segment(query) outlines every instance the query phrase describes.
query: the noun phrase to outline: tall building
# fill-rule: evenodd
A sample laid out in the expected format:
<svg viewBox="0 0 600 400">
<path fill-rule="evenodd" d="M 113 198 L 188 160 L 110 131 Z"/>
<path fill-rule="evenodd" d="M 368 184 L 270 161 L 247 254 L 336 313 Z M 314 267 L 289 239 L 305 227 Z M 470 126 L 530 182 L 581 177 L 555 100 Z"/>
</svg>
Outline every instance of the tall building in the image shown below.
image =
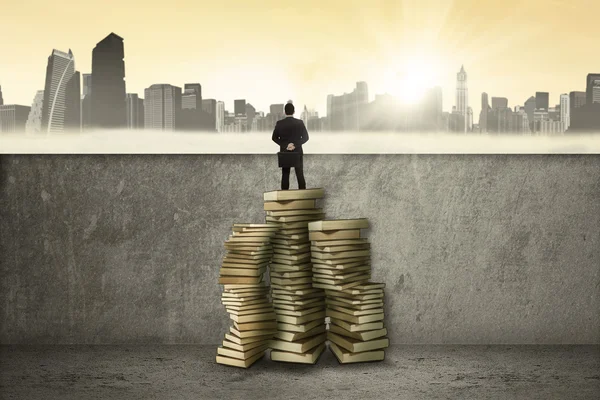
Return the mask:
<svg viewBox="0 0 600 400">
<path fill-rule="evenodd" d="M 25 133 L 27 119 L 30 111 L 30 107 L 19 105 L 0 105 L 0 133 Z"/>
<path fill-rule="evenodd" d="M 488 128 L 487 121 L 488 123 L 488 115 L 490 107 L 489 105 L 488 94 L 484 92 L 482 93 L 481 102 L 481 108 L 479 120 L 479 128 L 481 133 L 486 133 Z"/>
<path fill-rule="evenodd" d="M 563 124 L 564 130 L 567 130 L 570 126 L 570 113 L 571 109 L 570 104 L 570 98 L 569 94 L 561 94 L 560 97 L 560 121 L 564 123 Z"/>
<path fill-rule="evenodd" d="M 123 128 L 127 126 L 124 49 L 123 38 L 115 34 L 111 33 L 96 45 L 92 53 L 92 71 L 91 92 L 92 126 L 105 129 L 116 128 Z"/>
<path fill-rule="evenodd" d="M 128 93 L 126 96 L 127 125 L 127 129 L 133 130 L 138 129 L 144 129 L 144 99 L 139 98 L 138 94 L 134 93 Z"/>
<path fill-rule="evenodd" d="M 42 116 L 43 108 L 44 92 L 42 89 L 41 91 L 37 91 L 32 104 L 27 120 L 26 125 L 26 131 L 29 133 L 42 133 Z"/>
<path fill-rule="evenodd" d="M 468 121 L 468 106 L 469 108 L 468 98 L 467 73 L 461 65 L 461 70 L 457 73 L 456 96 L 456 113 L 464 116 L 465 121 L 462 125 L 464 128 L 464 132 L 467 132 L 469 124 Z"/>
<path fill-rule="evenodd" d="M 214 99 L 205 99 L 201 101 L 201 109 L 203 112 L 203 117 L 205 121 L 203 124 L 202 128 L 206 130 L 213 131 L 218 131 L 217 106 L 217 101 Z"/>
<path fill-rule="evenodd" d="M 496 110 L 509 107 L 508 106 L 508 100 L 507 98 L 499 97 L 492 97 L 492 109 L 495 110 Z"/>
<path fill-rule="evenodd" d="M 184 92 L 182 96 L 182 109 L 191 109 L 200 110 L 202 107 L 202 98 L 201 85 L 198 83 L 190 83 L 184 85 Z"/>
<path fill-rule="evenodd" d="M 600 73 L 591 73 L 587 75 L 586 84 L 586 104 L 600 103 Z"/>
<path fill-rule="evenodd" d="M 53 50 L 52 54 L 48 57 L 48 61 L 46 73 L 44 93 L 42 113 L 42 131 L 47 133 L 56 132 L 63 132 L 70 129 L 79 130 L 80 126 L 80 73 L 75 71 L 75 62 L 73 54 L 71 50 L 67 53 L 57 50 Z"/>
<path fill-rule="evenodd" d="M 0 106 L 4 104 L 2 92 L 2 89 L 0 85 Z"/>
<path fill-rule="evenodd" d="M 536 107 L 536 99 L 533 95 L 527 100 L 525 101 L 524 105 L 524 109 L 527 114 L 529 123 L 530 123 L 530 130 L 533 131 L 534 129 L 534 114 Z"/>
<path fill-rule="evenodd" d="M 541 110 L 543 110 L 542 109 L 547 111 L 549 108 L 549 93 L 547 92 L 536 92 L 535 96 L 536 102 L 536 109 Z"/>
<path fill-rule="evenodd" d="M 167 84 L 155 84 L 145 89 L 144 112 L 144 123 L 145 129 L 153 129 L 171 131 L 176 129 L 177 125 L 177 118 L 181 109 L 182 92 L 181 88 Z"/>
<path fill-rule="evenodd" d="M 90 129 L 92 125 L 91 124 L 92 101 L 91 97 L 92 85 L 92 74 L 82 74 L 83 81 L 81 101 L 81 128 L 83 132 Z"/>
<path fill-rule="evenodd" d="M 218 101 L 216 107 L 216 120 L 217 132 L 223 132 L 224 128 L 225 118 L 225 109 L 224 102 L 222 101 Z"/>
<path fill-rule="evenodd" d="M 584 106 L 586 103 L 586 92 L 578 91 L 573 91 L 569 93 L 570 101 L 571 115 L 573 114 L 573 110 L 580 107 Z"/>
<path fill-rule="evenodd" d="M 360 131 L 369 121 L 365 118 L 367 113 L 368 105 L 368 88 L 366 82 L 356 82 L 356 88 L 350 93 L 345 93 L 339 96 L 328 95 L 328 113 L 327 117 L 330 123 L 330 130 L 335 131 Z"/>
<path fill-rule="evenodd" d="M 245 116 L 246 114 L 246 100 L 244 99 L 236 99 L 238 100 L 234 100 L 234 115 L 237 116 Z"/>
</svg>

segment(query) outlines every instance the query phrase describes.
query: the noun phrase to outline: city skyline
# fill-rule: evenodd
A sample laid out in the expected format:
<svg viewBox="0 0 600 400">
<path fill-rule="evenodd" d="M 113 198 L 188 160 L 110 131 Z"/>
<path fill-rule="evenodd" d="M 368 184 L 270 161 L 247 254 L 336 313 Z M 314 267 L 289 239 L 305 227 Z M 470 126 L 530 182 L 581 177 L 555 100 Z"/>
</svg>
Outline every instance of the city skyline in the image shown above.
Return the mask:
<svg viewBox="0 0 600 400">
<path fill-rule="evenodd" d="M 37 90 L 41 90 L 44 77 L 38 66 L 50 49 L 72 49 L 77 58 L 78 71 L 91 73 L 91 50 L 100 38 L 112 31 L 124 37 L 127 93 L 139 93 L 156 82 L 182 86 L 186 82 L 202 82 L 205 97 L 224 101 L 229 110 L 235 99 L 246 98 L 259 110 L 267 110 L 271 103 L 282 103 L 289 98 L 324 115 L 327 95 L 348 92 L 358 80 L 368 82 L 371 96 L 408 89 L 400 76 L 405 69 L 411 74 L 420 64 L 432 67 L 429 85 L 443 87 L 443 109 L 448 112 L 454 104 L 454 82 L 457 69 L 463 63 L 469 74 L 470 105 L 476 121 L 480 111 L 479 101 L 473 101 L 481 93 L 508 98 L 511 105 L 523 104 L 535 91 L 550 92 L 550 105 L 558 104 L 561 94 L 584 89 L 579 77 L 593 71 L 600 62 L 600 56 L 589 50 L 594 46 L 594 17 L 600 9 L 597 2 L 585 0 L 551 2 L 525 1 L 514 7 L 461 0 L 450 2 L 397 2 L 375 1 L 372 8 L 357 7 L 357 2 L 344 2 L 344 8 L 334 1 L 322 4 L 318 14 L 311 11 L 314 2 L 308 1 L 292 12 L 283 5 L 268 2 L 231 2 L 227 8 L 213 4 L 195 6 L 186 1 L 175 1 L 170 9 L 156 8 L 153 1 L 121 7 L 118 12 L 103 13 L 99 3 L 93 0 L 77 10 L 69 0 L 59 0 L 64 7 L 43 6 L 41 2 L 12 3 L 5 8 L 7 28 L 20 37 L 38 33 L 25 50 L 20 41 L 3 41 L 0 46 L 3 53 L 15 55 L 0 65 L 0 82 L 3 86 L 5 102 L 30 105 Z M 59 8 L 69 9 L 70 24 L 50 24 Z M 176 21 L 159 30 L 138 28 L 140 23 L 149 26 L 163 19 Z M 202 23 L 187 24 L 184 16 L 198 11 Z M 155 57 L 157 49 L 162 52 L 168 49 L 167 56 Z M 33 32 L 25 32 L 26 26 L 34 26 Z M 292 32 L 288 43 L 284 32 Z"/>
</svg>

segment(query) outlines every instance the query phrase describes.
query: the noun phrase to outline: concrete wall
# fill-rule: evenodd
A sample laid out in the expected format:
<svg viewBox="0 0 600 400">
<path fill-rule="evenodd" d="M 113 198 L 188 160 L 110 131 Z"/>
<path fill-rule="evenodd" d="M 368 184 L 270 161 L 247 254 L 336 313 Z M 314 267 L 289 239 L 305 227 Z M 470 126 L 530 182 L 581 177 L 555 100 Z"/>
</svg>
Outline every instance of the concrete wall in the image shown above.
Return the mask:
<svg viewBox="0 0 600 400">
<path fill-rule="evenodd" d="M 338 155 L 306 155 L 305 170 L 309 187 L 325 187 L 326 197 L 322 203 L 329 218 L 367 217 L 373 226 L 365 232 L 372 242 L 373 280 L 386 282 L 386 323 L 392 343 L 461 343 L 484 344 L 507 343 L 600 343 L 600 156 Z M 0 195 L 0 343 L 219 343 L 228 327 L 228 317 L 219 301 L 218 269 L 232 222 L 263 222 L 262 191 L 278 189 L 279 177 L 275 156 L 205 155 L 20 156 L 1 156 Z"/>
</svg>

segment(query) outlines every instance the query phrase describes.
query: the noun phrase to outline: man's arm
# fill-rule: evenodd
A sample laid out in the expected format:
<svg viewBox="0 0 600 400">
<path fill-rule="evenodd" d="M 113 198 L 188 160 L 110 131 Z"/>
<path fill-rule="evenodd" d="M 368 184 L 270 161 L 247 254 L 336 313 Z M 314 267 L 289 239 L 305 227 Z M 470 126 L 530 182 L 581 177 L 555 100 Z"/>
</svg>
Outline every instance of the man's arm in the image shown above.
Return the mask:
<svg viewBox="0 0 600 400">
<path fill-rule="evenodd" d="M 303 145 L 305 143 L 309 140 L 309 137 L 308 132 L 305 125 L 303 121 L 301 121 L 300 137 L 299 141 L 299 145 Z"/>
<path fill-rule="evenodd" d="M 274 142 L 281 146 L 282 145 L 281 142 L 280 136 L 279 136 L 277 124 L 276 125 L 273 132 L 272 139 Z"/>
</svg>

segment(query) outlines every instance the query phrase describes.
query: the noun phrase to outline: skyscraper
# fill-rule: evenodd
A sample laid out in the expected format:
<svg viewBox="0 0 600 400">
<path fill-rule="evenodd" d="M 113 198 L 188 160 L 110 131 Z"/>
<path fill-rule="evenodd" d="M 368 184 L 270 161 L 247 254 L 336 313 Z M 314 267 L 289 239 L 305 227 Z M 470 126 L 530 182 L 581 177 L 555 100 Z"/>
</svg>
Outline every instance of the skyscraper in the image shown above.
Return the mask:
<svg viewBox="0 0 600 400">
<path fill-rule="evenodd" d="M 92 74 L 82 74 L 83 82 L 81 101 L 81 127 L 82 131 L 90 130 L 91 126 L 91 118 L 92 106 L 91 100 L 92 84 Z"/>
<path fill-rule="evenodd" d="M 530 130 L 533 131 L 534 129 L 534 114 L 536 107 L 536 97 L 532 96 L 527 100 L 526 100 L 524 104 L 524 108 L 528 118 L 528 121 L 530 125 Z"/>
<path fill-rule="evenodd" d="M 224 128 L 225 116 L 225 108 L 224 103 L 223 101 L 219 101 L 217 102 L 216 111 L 216 118 L 217 132 L 223 132 Z"/>
<path fill-rule="evenodd" d="M 600 103 L 600 73 L 591 73 L 587 75 L 586 84 L 586 104 Z"/>
<path fill-rule="evenodd" d="M 580 107 L 585 105 L 586 103 L 586 92 L 578 91 L 573 91 L 569 93 L 570 100 L 571 114 L 572 115 L 573 114 L 573 110 Z"/>
<path fill-rule="evenodd" d="M 549 107 L 549 93 L 547 92 L 536 92 L 535 96 L 536 102 L 536 109 L 540 110 L 544 110 L 548 111 Z"/>
<path fill-rule="evenodd" d="M 2 92 L 2 89 L 0 85 L 0 106 L 4 104 Z"/>
<path fill-rule="evenodd" d="M 245 116 L 246 114 L 246 100 L 244 99 L 237 99 L 239 100 L 234 100 L 234 115 L 237 116 Z"/>
<path fill-rule="evenodd" d="M 206 121 L 203 121 L 202 128 L 207 130 L 214 131 L 218 131 L 217 110 L 217 101 L 214 99 L 203 99 L 201 102 L 201 109 L 203 112 L 203 119 Z"/>
<path fill-rule="evenodd" d="M 167 84 L 155 84 L 145 89 L 144 112 L 144 123 L 145 129 L 171 130 L 175 130 L 177 125 L 177 119 L 181 105 L 182 93 L 181 88 Z"/>
<path fill-rule="evenodd" d="M 131 130 L 140 129 L 144 129 L 144 100 L 139 98 L 138 94 L 134 93 L 128 93 L 126 96 L 127 125 L 127 128 Z"/>
<path fill-rule="evenodd" d="M 499 97 L 492 97 L 492 110 L 496 110 L 506 108 L 508 107 L 508 100 L 507 98 Z"/>
<path fill-rule="evenodd" d="M 0 133 L 21 133 L 25 132 L 28 115 L 31 107 L 19 105 L 0 105 Z"/>
<path fill-rule="evenodd" d="M 488 94 L 484 92 L 483 94 L 482 92 L 481 103 L 481 108 L 479 120 L 479 124 L 480 132 L 482 133 L 486 133 L 488 128 L 487 124 L 488 120 L 489 106 Z"/>
<path fill-rule="evenodd" d="M 80 125 L 80 79 L 79 72 L 75 72 L 75 63 L 73 54 L 71 50 L 67 53 L 58 50 L 54 50 L 48 58 L 45 83 L 42 113 L 42 131 L 47 133 L 54 132 L 63 132 L 68 129 L 73 129 L 78 130 Z"/>
<path fill-rule="evenodd" d="M 329 95 L 327 99 L 328 105 L 328 113 L 327 117 L 330 124 L 329 129 L 333 131 L 360 131 L 363 126 L 368 122 L 366 116 L 368 108 L 368 88 L 366 82 L 356 82 L 356 88 L 350 93 L 345 93 L 339 96 Z"/>
<path fill-rule="evenodd" d="M 44 92 L 45 91 L 41 90 L 36 92 L 28 117 L 26 124 L 26 131 L 29 133 L 42 133 L 42 118 L 43 106 Z"/>
<path fill-rule="evenodd" d="M 467 74 L 465 70 L 464 71 L 464 66 L 461 66 L 461 70 L 457 73 L 456 96 L 456 112 L 464 117 L 464 132 L 467 132 L 469 123 L 468 122 L 468 97 Z"/>
<path fill-rule="evenodd" d="M 123 128 L 127 126 L 126 96 L 125 81 L 124 51 L 123 38 L 112 32 L 95 46 L 92 53 L 92 79 L 91 86 L 92 126 L 99 128 Z"/>
<path fill-rule="evenodd" d="M 566 130 L 569 128 L 570 124 L 570 110 L 571 112 L 570 103 L 570 99 L 569 94 L 561 94 L 560 97 L 560 121 L 563 122 L 563 129 Z"/>
<path fill-rule="evenodd" d="M 184 92 L 182 96 L 182 109 L 191 109 L 200 110 L 202 106 L 202 98 L 201 85 L 198 83 L 189 83 L 184 85 Z"/>
</svg>

